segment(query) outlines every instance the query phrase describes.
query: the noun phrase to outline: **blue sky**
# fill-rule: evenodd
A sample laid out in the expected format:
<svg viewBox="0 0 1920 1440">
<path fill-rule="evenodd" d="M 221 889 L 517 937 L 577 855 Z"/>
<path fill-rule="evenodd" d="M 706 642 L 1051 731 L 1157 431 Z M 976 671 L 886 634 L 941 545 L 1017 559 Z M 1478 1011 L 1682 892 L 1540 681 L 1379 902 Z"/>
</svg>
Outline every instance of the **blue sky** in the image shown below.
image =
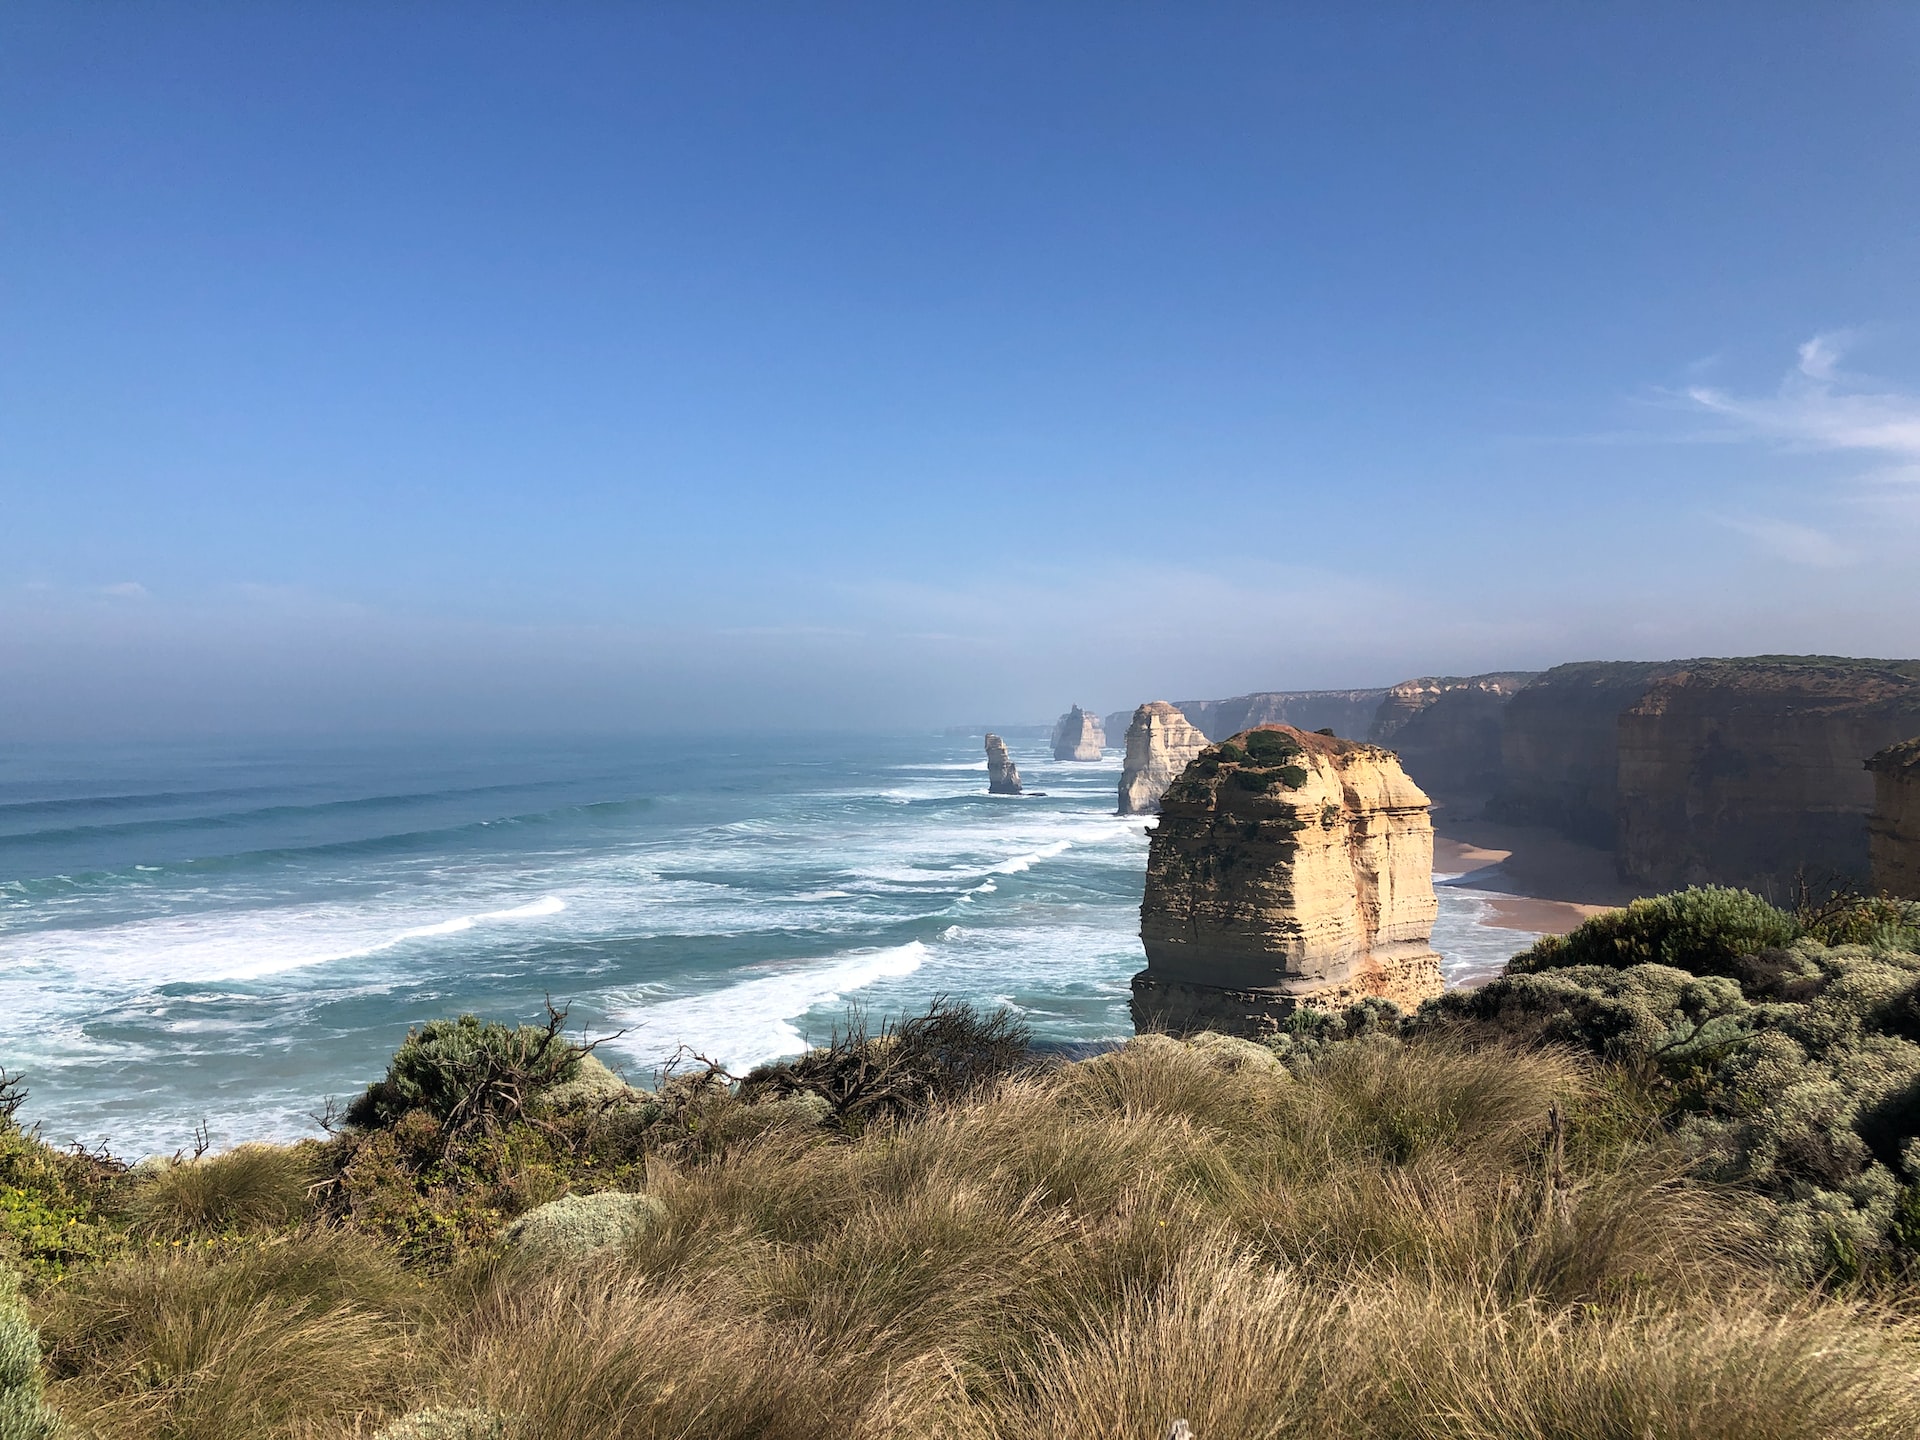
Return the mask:
<svg viewBox="0 0 1920 1440">
<path fill-rule="evenodd" d="M 41 5 L 0 8 L 0 736 L 269 729 L 933 724 L 1260 689 L 1355 685 L 1570 659 L 1780 650 L 1920 654 L 1920 7 L 1833 5 Z"/>
</svg>

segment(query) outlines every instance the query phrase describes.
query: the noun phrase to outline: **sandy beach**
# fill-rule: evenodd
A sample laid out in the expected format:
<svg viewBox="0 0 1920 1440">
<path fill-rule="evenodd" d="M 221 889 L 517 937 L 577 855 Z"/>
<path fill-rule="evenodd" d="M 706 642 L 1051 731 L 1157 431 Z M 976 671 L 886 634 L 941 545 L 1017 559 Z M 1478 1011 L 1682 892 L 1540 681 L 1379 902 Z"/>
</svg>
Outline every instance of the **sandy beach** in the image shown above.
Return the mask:
<svg viewBox="0 0 1920 1440">
<path fill-rule="evenodd" d="M 1574 843 L 1551 831 L 1450 817 L 1443 812 L 1435 814 L 1435 873 L 1436 883 L 1486 893 L 1490 908 L 1483 923 L 1538 934 L 1564 934 L 1597 913 L 1626 903 L 1640 892 L 1619 882 L 1611 853 Z"/>
</svg>

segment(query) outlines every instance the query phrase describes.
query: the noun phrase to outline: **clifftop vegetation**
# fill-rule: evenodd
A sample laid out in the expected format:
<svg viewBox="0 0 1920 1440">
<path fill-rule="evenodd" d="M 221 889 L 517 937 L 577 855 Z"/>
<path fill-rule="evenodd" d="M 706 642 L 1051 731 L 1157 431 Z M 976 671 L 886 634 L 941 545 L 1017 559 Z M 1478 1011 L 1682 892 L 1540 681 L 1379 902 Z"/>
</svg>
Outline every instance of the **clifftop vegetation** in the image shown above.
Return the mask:
<svg viewBox="0 0 1920 1440">
<path fill-rule="evenodd" d="M 0 1366 L 29 1425 L 43 1423 L 37 1380 L 72 1435 L 535 1440 L 564 1437 L 1155 1437 L 1183 1418 L 1195 1436 L 1893 1437 L 1920 1433 L 1920 1143 L 1920 971 L 1914 907 L 1848 900 L 1788 914 L 1737 892 L 1693 891 L 1617 911 L 1518 957 L 1505 978 L 1403 1016 L 1382 1002 L 1299 1019 L 1267 1041 L 1149 1036 L 1080 1064 L 1039 1064 L 1011 1018 L 950 1005 L 876 1027 L 856 1017 L 819 1050 L 739 1079 L 695 1061 L 654 1091 L 632 1090 L 558 1024 L 517 1029 L 464 1018 L 421 1027 L 328 1139 L 125 1167 L 107 1157 L 56 1152 L 10 1123 L 0 1137 L 0 1242 L 22 1278 L 31 1315 L 0 1319 L 0 1351 L 37 1324 L 42 1366 Z"/>
</svg>

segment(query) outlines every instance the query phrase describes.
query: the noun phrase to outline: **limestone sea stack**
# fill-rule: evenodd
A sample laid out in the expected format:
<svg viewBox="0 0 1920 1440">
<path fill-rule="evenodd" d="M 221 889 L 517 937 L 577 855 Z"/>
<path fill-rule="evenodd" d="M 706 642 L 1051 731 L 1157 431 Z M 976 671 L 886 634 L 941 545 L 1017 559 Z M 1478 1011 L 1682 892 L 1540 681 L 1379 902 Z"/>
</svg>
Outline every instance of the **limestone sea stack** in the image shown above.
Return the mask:
<svg viewBox="0 0 1920 1440">
<path fill-rule="evenodd" d="M 1125 732 L 1125 756 L 1119 788 L 1119 814 L 1153 814 L 1159 810 L 1161 797 L 1177 777 L 1207 747 L 1207 739 L 1172 703 L 1157 700 L 1137 707 Z"/>
<path fill-rule="evenodd" d="M 1387 749 L 1285 727 L 1261 727 L 1202 751 L 1161 798 L 1161 818 L 1151 838 L 1142 908 L 1142 938 L 1149 964 L 1132 981 L 1135 1027 L 1259 1035 L 1304 1006 L 1335 1008 L 1376 996 L 1410 1008 L 1442 992 L 1440 959 L 1429 943 L 1438 907 L 1431 881 L 1433 842 L 1428 800 Z"/>
<path fill-rule="evenodd" d="M 1920 737 L 1888 747 L 1872 756 L 1865 766 L 1873 776 L 1875 795 L 1868 836 L 1873 890 L 1909 900 L 1920 900 Z"/>
<path fill-rule="evenodd" d="M 1057 722 L 1052 735 L 1053 756 L 1056 761 L 1096 762 L 1102 758 L 1105 736 L 1100 718 L 1084 711 L 1076 705 Z"/>
<path fill-rule="evenodd" d="M 989 780 L 989 794 L 1022 794 L 1022 782 L 1017 768 L 1010 755 L 1003 739 L 998 734 L 988 733 L 985 737 L 985 748 Z"/>
</svg>

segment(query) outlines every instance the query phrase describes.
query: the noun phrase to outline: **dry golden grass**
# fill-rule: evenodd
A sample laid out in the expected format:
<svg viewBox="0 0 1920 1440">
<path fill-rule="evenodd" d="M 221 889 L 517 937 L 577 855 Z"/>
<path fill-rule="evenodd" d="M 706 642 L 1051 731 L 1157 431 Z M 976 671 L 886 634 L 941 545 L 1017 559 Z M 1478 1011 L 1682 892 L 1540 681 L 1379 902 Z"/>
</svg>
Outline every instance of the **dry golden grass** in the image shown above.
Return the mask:
<svg viewBox="0 0 1920 1440">
<path fill-rule="evenodd" d="M 318 1232 L 222 1258 L 138 1258 L 71 1283 L 47 1312 L 59 1404 L 101 1436 L 370 1436 L 374 1419 L 429 1404 L 486 1405 L 516 1418 L 518 1440 L 904 1436 L 940 1440 L 1158 1440 L 1177 1416 L 1202 1440 L 1261 1437 L 1753 1437 L 1780 1440 L 1920 1434 L 1920 1331 L 1893 1315 L 1780 1288 L 1754 1259 L 1738 1201 L 1686 1182 L 1628 1104 L 1567 1058 L 1382 1043 L 1342 1046 L 1305 1074 L 1224 1067 L 1179 1045 L 1148 1045 L 1008 1085 L 918 1121 L 835 1142 L 780 1130 L 717 1160 L 655 1165 L 647 1180 L 668 1216 L 623 1251 L 545 1268 L 503 1259 L 423 1291 L 359 1240 Z M 1567 1118 L 1557 1143 L 1547 1125 L 1550 1106 Z M 278 1254 L 319 1256 L 314 1274 Z"/>
<path fill-rule="evenodd" d="M 309 1192 L 318 1177 L 310 1148 L 249 1144 L 210 1157 L 164 1164 L 140 1180 L 128 1198 L 129 1217 L 134 1233 L 168 1240 L 227 1231 L 255 1232 L 297 1222 L 312 1209 Z"/>
</svg>

